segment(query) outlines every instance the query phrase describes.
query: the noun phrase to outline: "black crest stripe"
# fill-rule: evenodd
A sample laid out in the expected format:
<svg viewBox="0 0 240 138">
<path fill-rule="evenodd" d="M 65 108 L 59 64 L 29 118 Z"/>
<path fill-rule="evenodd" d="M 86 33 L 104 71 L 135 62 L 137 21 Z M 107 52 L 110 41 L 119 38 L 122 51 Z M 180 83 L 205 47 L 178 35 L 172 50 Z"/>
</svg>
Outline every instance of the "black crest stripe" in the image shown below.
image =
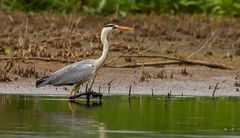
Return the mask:
<svg viewBox="0 0 240 138">
<path fill-rule="evenodd" d="M 116 25 L 113 24 L 109 24 L 105 25 L 105 27 L 112 27 Z"/>
</svg>

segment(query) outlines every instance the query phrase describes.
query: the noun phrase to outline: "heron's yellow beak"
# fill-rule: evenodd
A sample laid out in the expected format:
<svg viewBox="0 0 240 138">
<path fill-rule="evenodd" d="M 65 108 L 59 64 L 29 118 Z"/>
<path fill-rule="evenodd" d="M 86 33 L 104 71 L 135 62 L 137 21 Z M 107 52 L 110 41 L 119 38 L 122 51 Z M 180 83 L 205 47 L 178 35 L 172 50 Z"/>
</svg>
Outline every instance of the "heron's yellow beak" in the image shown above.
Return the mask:
<svg viewBox="0 0 240 138">
<path fill-rule="evenodd" d="M 113 28 L 116 30 L 133 30 L 133 28 L 121 26 L 118 26 Z"/>
</svg>

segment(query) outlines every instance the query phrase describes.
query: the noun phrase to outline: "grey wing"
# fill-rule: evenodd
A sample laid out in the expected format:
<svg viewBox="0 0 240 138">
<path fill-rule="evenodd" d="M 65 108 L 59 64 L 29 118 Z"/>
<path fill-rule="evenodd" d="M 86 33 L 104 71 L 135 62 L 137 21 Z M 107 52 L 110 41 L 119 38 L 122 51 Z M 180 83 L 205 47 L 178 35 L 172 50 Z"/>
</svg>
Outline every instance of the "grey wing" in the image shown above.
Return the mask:
<svg viewBox="0 0 240 138">
<path fill-rule="evenodd" d="M 94 66 L 94 61 L 90 60 L 85 60 L 87 61 L 81 61 L 67 66 L 57 71 L 51 75 L 51 79 L 50 84 L 57 85 L 67 85 L 77 83 L 82 83 L 90 79 L 93 74 L 95 73 L 96 69 L 95 64 Z"/>
</svg>

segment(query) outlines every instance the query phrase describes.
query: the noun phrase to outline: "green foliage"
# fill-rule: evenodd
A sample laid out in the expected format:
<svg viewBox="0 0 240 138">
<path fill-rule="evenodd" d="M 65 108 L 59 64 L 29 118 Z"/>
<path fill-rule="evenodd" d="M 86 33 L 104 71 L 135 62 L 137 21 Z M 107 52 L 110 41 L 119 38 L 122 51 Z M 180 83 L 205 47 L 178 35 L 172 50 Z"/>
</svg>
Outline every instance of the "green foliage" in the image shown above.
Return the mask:
<svg viewBox="0 0 240 138">
<path fill-rule="evenodd" d="M 6 0 L 1 6 L 2 9 L 10 11 L 15 11 L 13 10 L 29 12 L 51 11 L 63 13 L 67 14 L 72 12 L 76 10 L 81 10 L 78 8 L 81 8 L 81 3 L 80 1 L 66 0 Z"/>
<path fill-rule="evenodd" d="M 240 0 L 89 0 L 91 1 L 85 0 L 6 0 L 2 2 L 1 8 L 4 10 L 8 10 L 10 11 L 14 10 L 32 12 L 48 11 L 52 11 L 58 13 L 70 14 L 72 13 L 77 14 L 75 13 L 100 14 L 111 14 L 117 12 L 124 15 L 124 14 L 129 13 L 133 14 L 138 13 L 149 13 L 153 12 L 158 13 L 169 13 L 173 14 L 184 13 L 203 13 L 209 15 L 209 14 L 220 15 L 240 15 Z"/>
</svg>

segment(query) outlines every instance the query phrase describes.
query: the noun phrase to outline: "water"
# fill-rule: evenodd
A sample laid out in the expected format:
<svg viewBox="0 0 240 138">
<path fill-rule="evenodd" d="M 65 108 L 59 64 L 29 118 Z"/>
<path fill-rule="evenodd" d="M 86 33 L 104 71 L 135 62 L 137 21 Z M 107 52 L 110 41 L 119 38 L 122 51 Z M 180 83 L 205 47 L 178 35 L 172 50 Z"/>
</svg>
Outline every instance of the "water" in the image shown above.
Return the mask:
<svg viewBox="0 0 240 138">
<path fill-rule="evenodd" d="M 78 103 L 69 102 L 63 97 L 30 96 L 12 95 L 0 95 L 0 137 L 55 137 L 59 138 L 64 137 L 98 137 L 102 138 L 109 137 L 114 137 L 118 138 L 123 137 L 204 137 L 238 137 L 240 134 L 240 98 L 236 97 L 227 98 L 221 97 L 213 99 L 204 97 L 184 98 L 174 98 L 170 100 L 162 97 L 135 96 L 129 101 L 127 96 L 110 96 L 104 97 L 103 102 L 95 101 L 89 105 L 86 105 L 84 101 L 78 101 Z"/>
</svg>

